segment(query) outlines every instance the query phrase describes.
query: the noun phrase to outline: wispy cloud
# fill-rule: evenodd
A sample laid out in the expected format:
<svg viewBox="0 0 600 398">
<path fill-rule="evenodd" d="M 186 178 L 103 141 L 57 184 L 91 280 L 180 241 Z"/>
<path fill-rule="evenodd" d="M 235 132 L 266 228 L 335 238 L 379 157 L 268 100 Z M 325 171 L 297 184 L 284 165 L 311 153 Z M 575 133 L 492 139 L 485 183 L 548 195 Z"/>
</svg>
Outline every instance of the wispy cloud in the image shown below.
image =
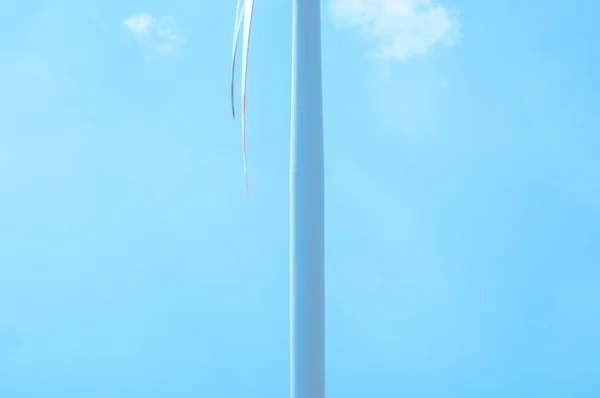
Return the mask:
<svg viewBox="0 0 600 398">
<path fill-rule="evenodd" d="M 165 16 L 158 19 L 151 14 L 143 13 L 132 15 L 123 21 L 123 25 L 133 33 L 135 39 L 141 44 L 157 54 L 163 56 L 169 56 L 177 47 L 185 42 L 185 36 L 175 33 L 173 16 Z"/>
<path fill-rule="evenodd" d="M 374 39 L 377 43 L 376 50 L 371 54 L 379 58 L 405 60 L 415 56 L 426 54 L 437 44 L 452 45 L 461 37 L 461 29 L 457 10 L 444 7 L 431 0 L 330 0 L 329 4 L 331 13 L 335 21 L 339 26 L 359 28 L 364 35 Z"/>
</svg>

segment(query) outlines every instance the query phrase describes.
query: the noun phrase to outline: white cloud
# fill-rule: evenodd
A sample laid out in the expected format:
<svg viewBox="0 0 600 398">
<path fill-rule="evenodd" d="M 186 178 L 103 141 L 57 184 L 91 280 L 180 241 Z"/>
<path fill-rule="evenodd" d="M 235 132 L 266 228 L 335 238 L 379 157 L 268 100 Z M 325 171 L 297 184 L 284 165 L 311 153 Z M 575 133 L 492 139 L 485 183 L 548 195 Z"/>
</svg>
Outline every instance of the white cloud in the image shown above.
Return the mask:
<svg viewBox="0 0 600 398">
<path fill-rule="evenodd" d="M 133 15 L 123 21 L 123 25 L 131 31 L 138 42 L 148 48 L 153 52 L 163 56 L 167 56 L 171 54 L 176 47 L 185 41 L 184 36 L 174 33 L 174 19 L 170 16 L 162 17 L 158 19 L 150 14 L 143 13 Z"/>
<path fill-rule="evenodd" d="M 341 26 L 359 28 L 364 35 L 374 39 L 377 43 L 377 50 L 372 54 L 379 58 L 404 60 L 416 56 L 426 54 L 437 44 L 452 45 L 461 37 L 461 29 L 456 10 L 447 8 L 435 3 L 431 0 L 329 0 L 330 11 L 336 23 Z"/>
</svg>

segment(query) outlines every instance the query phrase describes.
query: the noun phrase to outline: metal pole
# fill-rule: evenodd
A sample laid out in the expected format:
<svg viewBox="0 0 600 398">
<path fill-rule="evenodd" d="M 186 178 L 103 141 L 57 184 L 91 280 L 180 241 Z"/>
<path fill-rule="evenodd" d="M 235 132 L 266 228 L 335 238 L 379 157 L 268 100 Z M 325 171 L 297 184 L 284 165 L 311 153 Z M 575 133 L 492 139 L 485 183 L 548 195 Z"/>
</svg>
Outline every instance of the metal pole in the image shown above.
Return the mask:
<svg viewBox="0 0 600 398">
<path fill-rule="evenodd" d="M 292 91 L 291 110 L 290 163 L 290 398 L 323 398 L 325 394 L 324 285 L 324 167 L 322 102 L 320 11 L 320 0 L 293 0 Z"/>
</svg>

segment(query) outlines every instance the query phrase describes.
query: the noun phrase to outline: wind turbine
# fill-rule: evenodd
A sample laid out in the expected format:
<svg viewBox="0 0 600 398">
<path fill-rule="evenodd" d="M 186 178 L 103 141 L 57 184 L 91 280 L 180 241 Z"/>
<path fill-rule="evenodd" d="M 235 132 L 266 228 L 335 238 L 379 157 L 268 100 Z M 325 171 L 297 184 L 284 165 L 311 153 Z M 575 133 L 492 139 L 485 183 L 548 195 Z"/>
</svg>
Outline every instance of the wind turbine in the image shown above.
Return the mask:
<svg viewBox="0 0 600 398">
<path fill-rule="evenodd" d="M 293 6 L 292 39 L 291 125 L 290 140 L 290 365 L 290 398 L 321 398 L 325 397 L 324 276 L 324 160 L 322 102 L 320 11 L 320 0 L 292 0 Z M 243 20 L 242 87 L 241 97 L 242 129 L 242 151 L 246 189 L 248 194 L 248 184 L 245 145 L 245 117 L 247 61 L 254 0 L 238 0 L 234 30 L 231 91 L 232 103 L 232 114 L 235 118 L 233 94 L 233 84 L 236 48 L 241 25 Z"/>
</svg>

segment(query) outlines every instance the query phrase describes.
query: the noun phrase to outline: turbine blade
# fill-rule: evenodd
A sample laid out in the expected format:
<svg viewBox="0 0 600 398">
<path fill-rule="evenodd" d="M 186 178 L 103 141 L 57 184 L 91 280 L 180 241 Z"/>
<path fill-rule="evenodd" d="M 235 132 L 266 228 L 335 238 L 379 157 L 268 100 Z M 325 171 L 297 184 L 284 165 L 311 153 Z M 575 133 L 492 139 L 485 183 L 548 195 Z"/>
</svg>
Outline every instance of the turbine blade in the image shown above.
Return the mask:
<svg viewBox="0 0 600 398">
<path fill-rule="evenodd" d="M 236 11 L 236 15 L 235 19 L 234 28 L 232 56 L 231 84 L 231 99 L 232 113 L 232 117 L 235 118 L 234 99 L 234 79 L 235 63 L 237 48 L 237 44 L 239 40 L 240 29 L 244 13 L 244 0 L 238 0 Z"/>
<path fill-rule="evenodd" d="M 247 61 L 249 49 L 249 41 L 251 29 L 253 6 L 254 0 L 246 0 L 244 4 L 244 22 L 243 43 L 242 66 L 242 100 L 241 104 L 242 110 L 242 155 L 244 171 L 244 175 L 246 183 L 246 189 L 248 194 L 248 181 L 246 161 L 245 134 L 245 119 L 246 97 L 246 91 Z"/>
</svg>

